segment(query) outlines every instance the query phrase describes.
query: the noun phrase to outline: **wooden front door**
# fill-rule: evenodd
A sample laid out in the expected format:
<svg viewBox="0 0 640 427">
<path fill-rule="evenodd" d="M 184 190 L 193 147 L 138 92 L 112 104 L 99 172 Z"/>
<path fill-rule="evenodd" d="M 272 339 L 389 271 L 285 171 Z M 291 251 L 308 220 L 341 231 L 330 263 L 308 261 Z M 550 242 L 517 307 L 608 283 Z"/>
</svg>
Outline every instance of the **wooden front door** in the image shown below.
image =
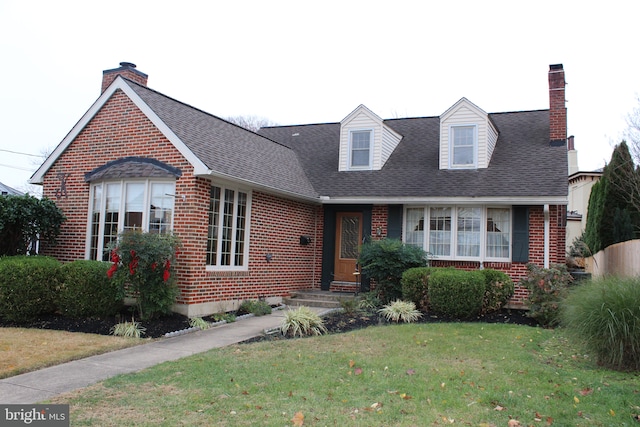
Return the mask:
<svg viewBox="0 0 640 427">
<path fill-rule="evenodd" d="M 336 239 L 334 277 L 332 280 L 346 282 L 356 282 L 356 277 L 354 274 L 359 253 L 360 245 L 362 241 L 362 227 L 363 217 L 362 213 L 354 213 L 340 212 L 336 214 Z"/>
</svg>

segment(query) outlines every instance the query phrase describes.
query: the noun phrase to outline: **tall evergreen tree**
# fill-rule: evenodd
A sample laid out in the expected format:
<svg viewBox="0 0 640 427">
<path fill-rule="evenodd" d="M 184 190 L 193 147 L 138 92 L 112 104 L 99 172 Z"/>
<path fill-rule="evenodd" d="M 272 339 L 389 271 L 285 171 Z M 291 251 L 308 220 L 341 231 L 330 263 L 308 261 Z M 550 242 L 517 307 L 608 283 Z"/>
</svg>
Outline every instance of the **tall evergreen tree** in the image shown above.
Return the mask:
<svg viewBox="0 0 640 427">
<path fill-rule="evenodd" d="M 587 222 L 585 233 L 585 242 L 593 254 L 612 244 L 636 238 L 640 235 L 640 213 L 633 203 L 636 185 L 639 176 L 630 153 L 627 142 L 623 141 L 614 148 L 610 163 L 605 166 L 601 180 L 592 187 L 589 203 Z"/>
</svg>

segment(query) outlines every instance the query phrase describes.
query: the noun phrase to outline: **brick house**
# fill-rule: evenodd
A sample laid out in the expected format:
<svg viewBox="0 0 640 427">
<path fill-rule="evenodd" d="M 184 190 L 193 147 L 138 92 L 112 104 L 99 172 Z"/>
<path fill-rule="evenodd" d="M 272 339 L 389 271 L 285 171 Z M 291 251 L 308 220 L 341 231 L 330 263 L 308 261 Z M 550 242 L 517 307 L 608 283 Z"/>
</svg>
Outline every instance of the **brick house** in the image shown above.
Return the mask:
<svg viewBox="0 0 640 427">
<path fill-rule="evenodd" d="M 551 65 L 549 72 L 550 110 L 487 113 L 464 97 L 437 117 L 383 120 L 362 104 L 338 123 L 269 127 L 254 133 L 148 88 L 147 76 L 130 63 L 121 63 L 119 68 L 103 71 L 102 94 L 32 177 L 32 183 L 43 184 L 43 194 L 56 201 L 67 217 L 57 246 L 41 250 L 65 262 L 80 259 L 108 259 L 104 249 L 122 230 L 135 228 L 158 232 L 173 230 L 184 242 L 176 265 L 180 292 L 174 311 L 193 316 L 228 310 L 243 299 L 264 297 L 272 303 L 299 289 L 355 290 L 354 273 L 359 244 L 365 238 L 401 238 L 408 244 L 421 246 L 433 254 L 435 265 L 468 269 L 493 268 L 507 272 L 516 282 L 525 272 L 528 261 L 541 265 L 565 261 L 565 233 L 567 194 L 567 141 L 563 65 Z M 525 290 L 518 288 L 511 304 L 522 303 Z"/>
</svg>

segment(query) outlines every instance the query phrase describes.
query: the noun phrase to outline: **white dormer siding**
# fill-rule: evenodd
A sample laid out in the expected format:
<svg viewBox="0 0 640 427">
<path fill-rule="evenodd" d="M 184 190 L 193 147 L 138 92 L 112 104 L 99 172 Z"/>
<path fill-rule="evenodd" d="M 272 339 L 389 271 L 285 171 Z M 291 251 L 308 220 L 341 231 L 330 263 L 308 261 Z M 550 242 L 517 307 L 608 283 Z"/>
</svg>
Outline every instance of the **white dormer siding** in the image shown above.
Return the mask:
<svg viewBox="0 0 640 427">
<path fill-rule="evenodd" d="M 439 165 L 440 169 L 475 169 L 488 167 L 498 136 L 497 130 L 489 119 L 488 114 L 465 98 L 462 98 L 444 113 L 440 117 L 440 157 Z"/>
<path fill-rule="evenodd" d="M 384 124 L 382 119 L 362 104 L 341 121 L 339 164 L 339 171 L 380 170 L 403 137 Z"/>
</svg>

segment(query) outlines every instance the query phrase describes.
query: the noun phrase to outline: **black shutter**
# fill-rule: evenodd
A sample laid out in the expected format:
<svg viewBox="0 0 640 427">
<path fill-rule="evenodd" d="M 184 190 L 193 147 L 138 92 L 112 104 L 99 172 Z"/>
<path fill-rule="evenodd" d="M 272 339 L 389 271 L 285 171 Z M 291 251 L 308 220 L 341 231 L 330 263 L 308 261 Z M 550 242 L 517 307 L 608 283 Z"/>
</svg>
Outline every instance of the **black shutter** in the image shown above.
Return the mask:
<svg viewBox="0 0 640 427">
<path fill-rule="evenodd" d="M 529 261 L 529 210 L 527 206 L 513 206 L 513 225 L 512 236 L 513 240 L 512 245 L 512 262 L 521 262 L 525 263 Z"/>
<path fill-rule="evenodd" d="M 387 237 L 394 239 L 401 239 L 402 235 L 403 211 L 403 205 L 389 205 L 388 210 Z"/>
</svg>

